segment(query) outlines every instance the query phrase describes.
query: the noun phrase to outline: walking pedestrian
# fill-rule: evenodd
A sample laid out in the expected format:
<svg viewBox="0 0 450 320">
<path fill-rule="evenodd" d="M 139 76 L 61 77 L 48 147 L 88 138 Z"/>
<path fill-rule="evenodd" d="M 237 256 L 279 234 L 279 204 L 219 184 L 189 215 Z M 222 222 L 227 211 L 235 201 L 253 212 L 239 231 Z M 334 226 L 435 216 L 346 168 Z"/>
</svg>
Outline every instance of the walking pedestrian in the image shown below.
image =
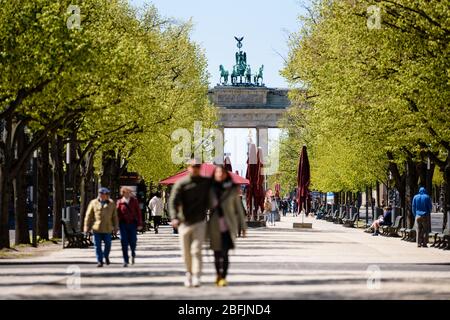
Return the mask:
<svg viewBox="0 0 450 320">
<path fill-rule="evenodd" d="M 238 186 L 233 183 L 227 170 L 222 166 L 216 166 L 213 176 L 214 180 L 212 187 L 214 206 L 208 224 L 208 237 L 210 240 L 210 247 L 214 252 L 214 256 L 216 272 L 216 285 L 220 287 L 227 286 L 227 281 L 226 279 L 229 266 L 229 250 L 234 249 L 236 236 L 238 229 L 242 230 L 243 237 L 245 237 L 247 227 L 245 221 L 245 216 L 241 200 L 239 196 L 239 191 Z"/>
<path fill-rule="evenodd" d="M 103 267 L 104 259 L 107 266 L 110 264 L 109 256 L 111 248 L 112 232 L 117 233 L 119 224 L 116 206 L 113 200 L 110 199 L 110 190 L 103 187 L 98 190 L 98 198 L 91 201 L 88 206 L 85 216 L 84 225 L 84 232 L 87 233 L 93 230 L 94 242 L 96 251 L 97 267 Z M 102 249 L 102 243 L 104 243 L 104 249 Z"/>
<path fill-rule="evenodd" d="M 429 220 L 429 216 L 432 210 L 432 202 L 424 187 L 421 187 L 418 194 L 414 196 L 412 203 L 412 211 L 415 218 L 416 228 L 416 238 L 418 247 L 427 247 L 428 238 L 428 234 L 430 230 Z"/>
<path fill-rule="evenodd" d="M 269 195 L 271 190 L 269 188 L 266 192 L 266 196 L 265 194 L 263 209 L 264 208 L 263 214 L 265 223 L 268 223 L 270 219 L 271 205 L 270 197 Z"/>
<path fill-rule="evenodd" d="M 288 203 L 286 198 L 283 198 L 281 201 L 281 207 L 283 216 L 286 217 L 287 212 L 288 208 Z"/>
<path fill-rule="evenodd" d="M 271 226 L 275 226 L 275 223 L 276 215 L 279 209 L 278 210 L 278 205 L 276 200 L 273 195 L 273 191 L 269 188 L 266 193 L 266 197 L 264 203 L 264 208 L 266 213 L 268 217 L 268 220 Z"/>
<path fill-rule="evenodd" d="M 200 176 L 200 172 L 201 164 L 191 159 L 188 169 L 189 175 L 179 181 L 174 186 L 169 201 L 169 209 L 172 226 L 178 229 L 179 233 L 181 249 L 186 269 L 186 278 L 184 284 L 187 287 L 199 287 L 201 283 L 202 259 L 202 245 L 204 241 L 206 230 L 206 215 L 211 203 L 211 195 L 210 188 L 212 179 Z"/>
<path fill-rule="evenodd" d="M 119 221 L 120 237 L 124 263 L 123 262 L 123 267 L 127 267 L 129 263 L 129 258 L 128 249 L 130 246 L 131 252 L 131 264 L 135 264 L 137 239 L 137 231 L 142 230 L 143 224 L 142 219 L 142 215 L 137 198 L 132 195 L 132 190 L 127 187 L 122 187 L 120 191 L 122 198 L 117 201 L 117 208 Z"/>
<path fill-rule="evenodd" d="M 156 192 L 154 196 L 149 202 L 148 208 L 149 208 L 153 220 L 155 232 L 155 234 L 158 234 L 158 230 L 160 223 L 161 225 L 162 216 L 164 212 L 164 206 L 163 202 L 161 198 L 161 194 L 160 192 Z"/>
</svg>

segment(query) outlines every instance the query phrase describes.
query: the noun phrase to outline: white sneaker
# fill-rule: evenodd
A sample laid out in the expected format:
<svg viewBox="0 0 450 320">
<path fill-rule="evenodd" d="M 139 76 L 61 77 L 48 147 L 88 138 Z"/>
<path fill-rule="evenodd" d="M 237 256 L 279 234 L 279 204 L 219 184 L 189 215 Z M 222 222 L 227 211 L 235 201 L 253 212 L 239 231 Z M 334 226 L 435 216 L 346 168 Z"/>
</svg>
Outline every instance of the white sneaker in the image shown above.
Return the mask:
<svg viewBox="0 0 450 320">
<path fill-rule="evenodd" d="M 184 282 L 184 286 L 188 288 L 192 287 L 192 277 L 190 273 L 186 273 L 186 278 Z"/>
<path fill-rule="evenodd" d="M 192 278 L 192 286 L 195 287 L 200 287 L 201 284 L 200 277 L 201 276 L 195 275 Z"/>
</svg>

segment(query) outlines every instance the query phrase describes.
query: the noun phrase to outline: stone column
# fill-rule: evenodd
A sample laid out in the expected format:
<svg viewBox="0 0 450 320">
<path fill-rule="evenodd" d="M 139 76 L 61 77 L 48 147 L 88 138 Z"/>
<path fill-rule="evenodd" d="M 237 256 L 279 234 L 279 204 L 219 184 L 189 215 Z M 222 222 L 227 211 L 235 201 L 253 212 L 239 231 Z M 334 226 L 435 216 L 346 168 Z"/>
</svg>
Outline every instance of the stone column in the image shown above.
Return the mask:
<svg viewBox="0 0 450 320">
<path fill-rule="evenodd" d="M 268 153 L 268 127 L 257 127 L 256 129 L 256 133 L 257 147 L 262 149 L 263 155 L 263 163 L 267 163 Z"/>
</svg>

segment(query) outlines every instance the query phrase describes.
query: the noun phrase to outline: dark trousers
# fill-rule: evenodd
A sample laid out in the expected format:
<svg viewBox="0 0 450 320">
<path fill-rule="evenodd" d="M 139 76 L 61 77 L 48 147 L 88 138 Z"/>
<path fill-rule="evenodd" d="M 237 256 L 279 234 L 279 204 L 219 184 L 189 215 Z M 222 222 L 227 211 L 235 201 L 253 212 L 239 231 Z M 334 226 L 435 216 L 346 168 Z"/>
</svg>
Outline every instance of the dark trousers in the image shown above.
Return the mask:
<svg viewBox="0 0 450 320">
<path fill-rule="evenodd" d="M 424 216 L 416 216 L 416 235 L 417 245 L 420 246 L 426 246 L 428 241 L 429 225 L 428 216 L 426 215 Z"/>
<path fill-rule="evenodd" d="M 234 245 L 229 232 L 224 232 L 221 234 L 222 242 L 222 250 L 220 251 L 214 251 L 215 264 L 216 272 L 217 276 L 223 279 L 225 279 L 227 276 L 229 265 L 229 250 L 234 248 Z"/>
<path fill-rule="evenodd" d="M 103 263 L 103 258 L 109 258 L 109 254 L 111 249 L 111 244 L 112 238 L 111 233 L 98 233 L 94 232 L 94 241 L 96 252 L 97 261 L 100 263 Z M 105 243 L 104 250 L 102 250 L 102 242 L 104 242 Z"/>
<path fill-rule="evenodd" d="M 160 216 L 152 216 L 153 223 L 155 231 L 156 231 L 161 224 L 162 217 Z"/>
<path fill-rule="evenodd" d="M 129 262 L 128 247 L 130 247 L 131 251 L 132 257 L 136 257 L 135 250 L 136 252 L 137 236 L 137 226 L 135 223 L 129 224 L 125 223 L 121 223 L 119 224 L 120 232 L 120 236 L 123 256 L 124 262 L 128 264 Z"/>
</svg>

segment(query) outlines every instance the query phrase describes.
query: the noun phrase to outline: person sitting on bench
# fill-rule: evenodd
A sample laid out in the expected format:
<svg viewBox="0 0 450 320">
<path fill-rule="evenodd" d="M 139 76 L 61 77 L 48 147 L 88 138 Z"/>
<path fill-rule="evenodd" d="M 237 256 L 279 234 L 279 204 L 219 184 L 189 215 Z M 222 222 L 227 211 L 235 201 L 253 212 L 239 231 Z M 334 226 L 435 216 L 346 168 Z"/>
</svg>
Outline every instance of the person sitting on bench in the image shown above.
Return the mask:
<svg viewBox="0 0 450 320">
<path fill-rule="evenodd" d="M 392 218 L 391 220 L 392 214 L 392 208 L 390 207 L 385 207 L 384 210 L 384 214 L 379 216 L 379 218 L 372 223 L 371 227 L 373 230 L 373 236 L 378 236 L 379 234 L 379 230 L 380 226 L 385 225 L 386 225 L 390 226 L 392 223 Z"/>
</svg>

